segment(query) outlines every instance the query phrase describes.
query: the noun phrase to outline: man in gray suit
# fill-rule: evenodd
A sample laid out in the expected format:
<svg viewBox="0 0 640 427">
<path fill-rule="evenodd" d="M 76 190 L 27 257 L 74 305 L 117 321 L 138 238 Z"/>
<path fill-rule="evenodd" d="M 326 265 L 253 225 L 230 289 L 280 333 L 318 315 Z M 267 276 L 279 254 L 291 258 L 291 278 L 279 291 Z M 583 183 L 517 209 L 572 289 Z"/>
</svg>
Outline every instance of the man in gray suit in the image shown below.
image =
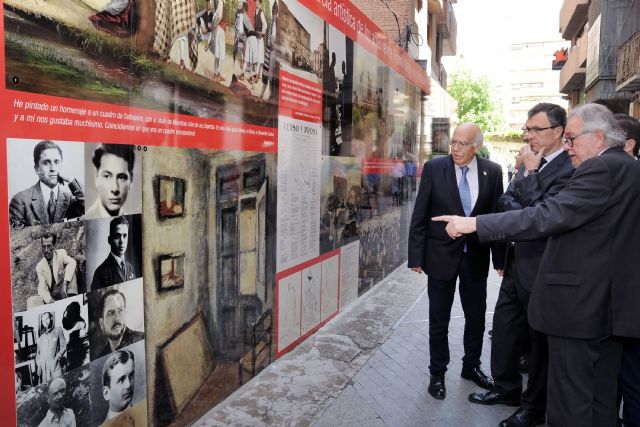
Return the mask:
<svg viewBox="0 0 640 427">
<path fill-rule="evenodd" d="M 567 184 L 559 193 L 535 206 L 519 210 L 470 218 L 455 216 L 439 216 L 434 221 L 447 221 L 447 233 L 454 239 L 476 230 L 481 242 L 522 241 L 549 237 L 532 292 L 528 312 L 531 327 L 548 335 L 549 361 L 547 408 L 547 421 L 550 426 L 580 425 L 589 426 L 615 426 L 617 418 L 616 403 L 617 380 L 622 354 L 622 337 L 640 338 L 637 303 L 640 299 L 640 272 L 637 268 L 637 256 L 640 251 L 640 231 L 636 222 L 640 216 L 640 167 L 624 150 L 626 135 L 611 112 L 601 105 L 588 104 L 571 110 L 565 131 L 565 147 L 576 170 Z"/>
<path fill-rule="evenodd" d="M 58 145 L 48 139 L 38 142 L 33 151 L 34 169 L 40 180 L 35 185 L 14 195 L 10 203 L 9 210 L 10 224 L 12 228 L 20 228 L 33 225 L 44 225 L 62 222 L 67 219 L 75 218 L 84 215 L 84 195 L 76 180 L 70 182 L 59 175 L 63 160 L 62 151 Z"/>
<path fill-rule="evenodd" d="M 522 427 L 540 424 L 545 418 L 547 380 L 547 347 L 546 336 L 529 328 L 527 312 L 531 291 L 546 244 L 546 238 L 524 242 L 515 242 L 507 245 L 508 254 L 503 278 L 493 318 L 491 369 L 495 387 L 487 392 L 470 394 L 469 401 L 485 405 L 506 404 L 518 405 L 522 400 L 521 408 L 511 416 L 500 423 L 500 427 Z M 566 112 L 562 107 L 549 103 L 539 103 L 529 110 L 523 137 L 528 144 L 523 147 L 522 166 L 504 194 L 498 200 L 498 211 L 518 210 L 530 206 L 534 206 L 559 192 L 573 174 L 574 169 L 568 155 L 563 149 L 562 139 L 566 122 Z M 528 338 L 531 344 L 528 359 L 528 382 L 526 391 L 522 394 L 522 378 L 517 366 Z"/>
</svg>

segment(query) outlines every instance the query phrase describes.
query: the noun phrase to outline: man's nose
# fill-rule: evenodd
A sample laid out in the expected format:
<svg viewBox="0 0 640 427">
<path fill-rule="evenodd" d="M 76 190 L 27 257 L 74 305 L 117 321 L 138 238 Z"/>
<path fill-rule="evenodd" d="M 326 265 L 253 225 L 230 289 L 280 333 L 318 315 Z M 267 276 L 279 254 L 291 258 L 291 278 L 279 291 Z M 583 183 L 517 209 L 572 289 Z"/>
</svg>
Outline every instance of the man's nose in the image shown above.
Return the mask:
<svg viewBox="0 0 640 427">
<path fill-rule="evenodd" d="M 111 181 L 110 186 L 110 190 L 113 194 L 117 195 L 119 193 L 119 189 L 117 181 L 115 179 Z"/>
</svg>

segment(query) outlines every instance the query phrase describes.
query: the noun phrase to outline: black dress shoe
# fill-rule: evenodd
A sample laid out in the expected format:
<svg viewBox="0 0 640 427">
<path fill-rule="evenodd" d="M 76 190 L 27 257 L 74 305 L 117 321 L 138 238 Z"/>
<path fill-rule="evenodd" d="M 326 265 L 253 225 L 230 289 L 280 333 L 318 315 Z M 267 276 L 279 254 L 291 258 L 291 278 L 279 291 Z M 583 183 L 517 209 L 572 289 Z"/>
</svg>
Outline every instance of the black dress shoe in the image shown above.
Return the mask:
<svg viewBox="0 0 640 427">
<path fill-rule="evenodd" d="M 468 400 L 473 403 L 481 404 L 486 405 L 490 405 L 503 404 L 511 406 L 519 406 L 521 402 L 521 393 L 505 393 L 495 390 L 481 393 L 473 393 L 469 395 Z"/>
<path fill-rule="evenodd" d="M 444 373 L 439 373 L 437 374 L 432 374 L 430 377 L 430 382 L 428 387 L 428 391 L 430 395 L 439 400 L 443 400 L 446 396 L 446 389 L 444 379 Z"/>
<path fill-rule="evenodd" d="M 545 423 L 545 414 L 543 411 L 520 408 L 513 414 L 508 418 L 503 420 L 499 423 L 499 427 L 532 427 L 540 425 Z"/>
<path fill-rule="evenodd" d="M 473 381 L 477 385 L 482 388 L 489 390 L 493 389 L 494 385 L 493 380 L 486 375 L 480 368 L 481 367 L 467 368 L 463 367 L 461 374 L 461 378 Z"/>
</svg>

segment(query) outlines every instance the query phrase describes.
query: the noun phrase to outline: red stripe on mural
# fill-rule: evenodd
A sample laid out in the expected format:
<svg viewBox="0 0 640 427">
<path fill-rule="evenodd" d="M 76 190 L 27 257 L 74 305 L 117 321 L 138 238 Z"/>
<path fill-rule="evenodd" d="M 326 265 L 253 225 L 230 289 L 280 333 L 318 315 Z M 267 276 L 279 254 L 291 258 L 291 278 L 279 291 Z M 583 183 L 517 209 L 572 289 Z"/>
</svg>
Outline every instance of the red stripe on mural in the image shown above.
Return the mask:
<svg viewBox="0 0 640 427">
<path fill-rule="evenodd" d="M 425 70 L 416 63 L 406 52 L 402 50 L 372 21 L 348 0 L 299 0 L 301 4 L 305 6 L 348 37 L 369 51 L 423 91 L 429 93 L 430 89 L 430 81 Z"/>
<path fill-rule="evenodd" d="M 86 141 L 172 147 L 269 152 L 277 152 L 277 129 L 239 123 L 234 123 L 199 117 L 78 100 L 11 90 L 7 90 L 3 97 L 3 128 L 11 130 L 8 136 L 18 138 Z"/>
</svg>

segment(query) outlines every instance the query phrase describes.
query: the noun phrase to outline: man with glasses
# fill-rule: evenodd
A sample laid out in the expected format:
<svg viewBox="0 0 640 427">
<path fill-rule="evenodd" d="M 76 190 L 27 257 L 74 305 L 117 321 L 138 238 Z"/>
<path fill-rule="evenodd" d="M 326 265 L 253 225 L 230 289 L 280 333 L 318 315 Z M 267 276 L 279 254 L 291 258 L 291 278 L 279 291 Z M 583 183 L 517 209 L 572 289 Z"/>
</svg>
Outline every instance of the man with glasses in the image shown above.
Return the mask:
<svg viewBox="0 0 640 427">
<path fill-rule="evenodd" d="M 449 239 L 442 224 L 432 222 L 431 217 L 454 211 L 465 216 L 496 212 L 497 201 L 503 190 L 501 166 L 477 155 L 483 144 L 483 136 L 479 127 L 471 123 L 464 123 L 456 127 L 451 142 L 451 155 L 428 161 L 424 166 L 410 227 L 408 247 L 408 267 L 416 272 L 428 274 L 430 371 L 431 375 L 428 391 L 435 399 L 444 399 L 446 395 L 444 376 L 450 359 L 448 343 L 448 329 L 457 278 L 460 282 L 459 289 L 465 320 L 463 366 L 461 376 L 486 389 L 492 389 L 493 383 L 479 367 L 483 341 L 486 306 L 486 290 L 489 265 L 489 246 L 480 245 L 476 235 L 453 241 Z M 493 252 L 493 264 L 496 269 L 503 269 L 504 255 L 503 249 L 499 255 Z"/>
<path fill-rule="evenodd" d="M 547 421 L 550 426 L 580 425 L 591 426 L 615 426 L 617 421 L 616 400 L 617 382 L 622 352 L 621 337 L 640 338 L 640 323 L 638 319 L 638 302 L 640 298 L 640 271 L 637 267 L 637 256 L 640 251 L 640 232 L 636 223 L 640 217 L 640 167 L 624 150 L 626 135 L 611 112 L 601 105 L 587 104 L 570 111 L 565 133 L 565 148 L 576 170 L 567 184 L 559 193 L 534 206 L 521 210 L 469 218 L 457 216 L 441 216 L 433 220 L 448 222 L 447 232 L 454 239 L 476 231 L 481 241 L 488 242 L 529 240 L 549 237 L 532 292 L 528 312 L 531 327 L 548 335 L 549 365 L 547 407 Z"/>
<path fill-rule="evenodd" d="M 546 408 L 547 344 L 545 335 L 529 327 L 527 312 L 531 292 L 546 244 L 546 238 L 536 240 L 516 242 L 508 244 L 504 275 L 494 313 L 491 360 L 491 370 L 495 386 L 492 390 L 482 393 L 473 393 L 468 397 L 471 402 L 485 405 L 504 404 L 521 406 L 513 415 L 498 424 L 505 427 L 533 426 L 544 422 Z M 563 149 L 562 139 L 566 122 L 566 112 L 562 107 L 549 103 L 539 103 L 529 110 L 522 139 L 528 144 L 523 147 L 522 166 L 498 202 L 498 211 L 518 210 L 535 205 L 556 194 L 566 185 L 574 170 L 568 155 Z M 522 378 L 519 371 L 519 360 L 529 341 L 531 345 L 528 354 L 528 381 L 526 391 L 522 394 Z"/>
</svg>

